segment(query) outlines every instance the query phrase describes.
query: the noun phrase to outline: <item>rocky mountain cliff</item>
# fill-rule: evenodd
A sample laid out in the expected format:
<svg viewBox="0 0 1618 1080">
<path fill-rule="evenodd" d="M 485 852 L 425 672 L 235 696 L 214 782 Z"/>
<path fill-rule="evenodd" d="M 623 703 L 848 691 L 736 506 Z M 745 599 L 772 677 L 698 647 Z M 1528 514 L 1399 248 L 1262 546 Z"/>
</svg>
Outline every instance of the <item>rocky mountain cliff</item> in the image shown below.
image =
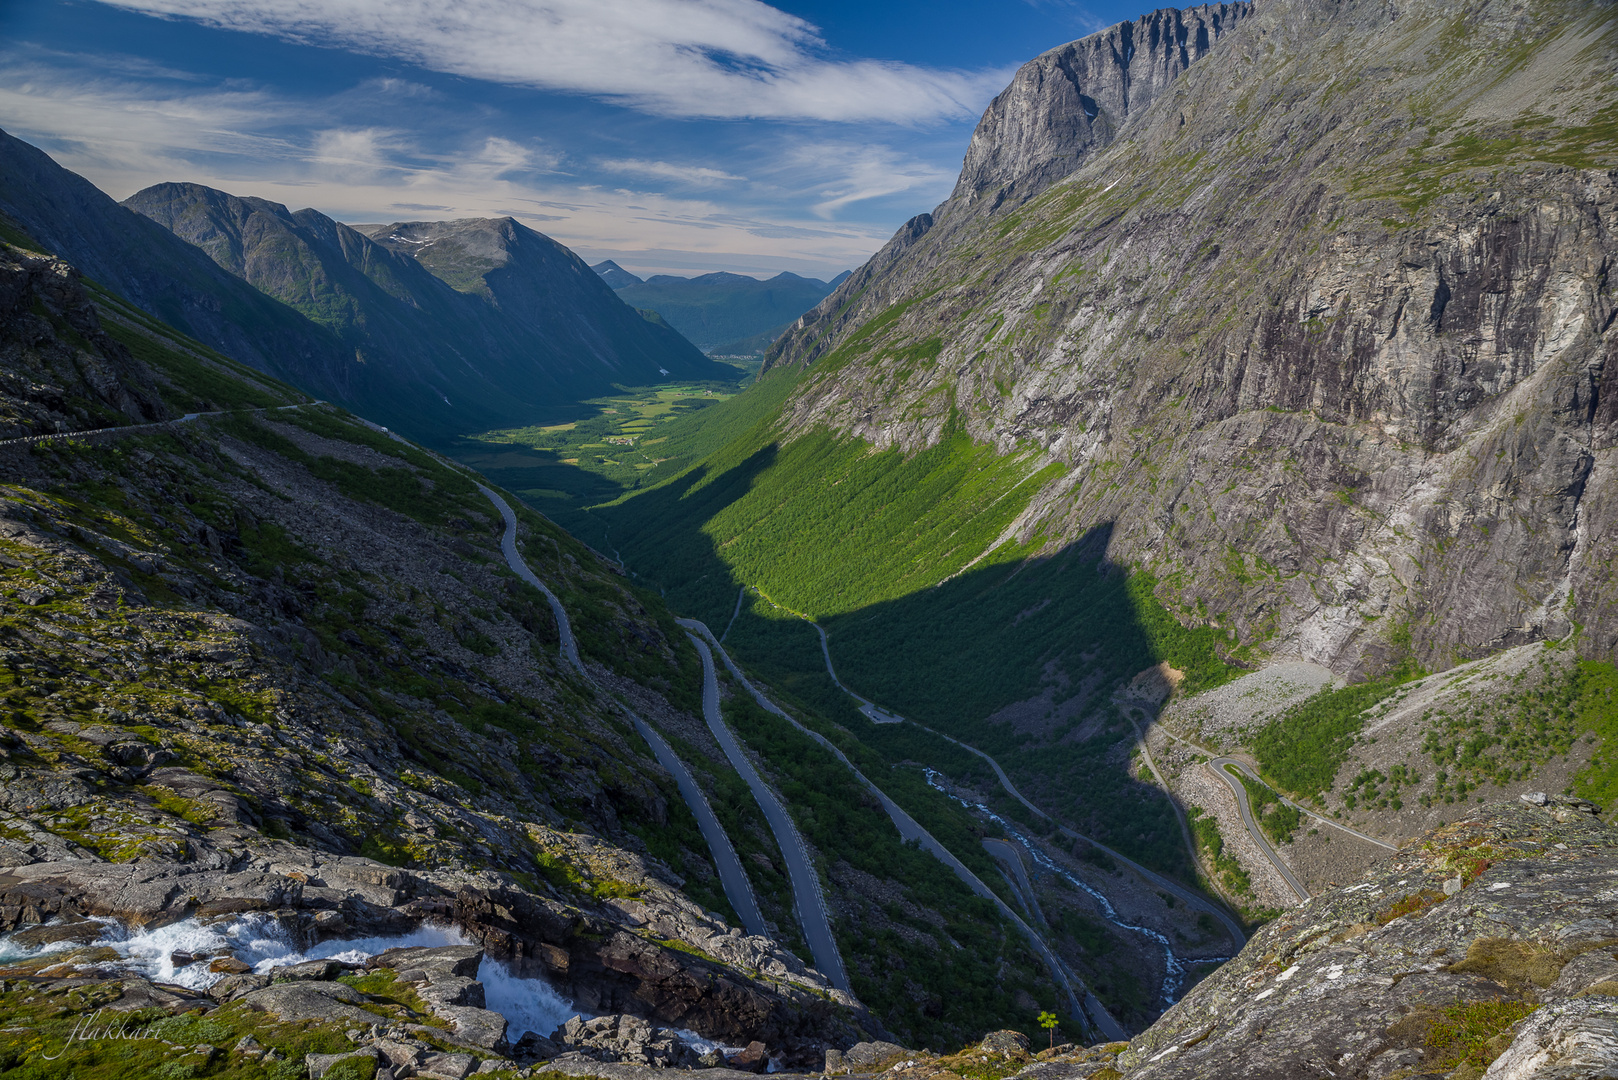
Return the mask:
<svg viewBox="0 0 1618 1080">
<path fill-rule="evenodd" d="M 205 251 L 218 265 L 335 333 L 354 356 L 358 381 L 343 398 L 393 426 L 442 436 L 525 420 L 604 390 L 612 383 L 648 384 L 667 377 L 727 377 L 678 334 L 644 319 L 621 302 L 572 251 L 510 219 L 372 226 L 374 238 L 309 209 L 296 212 L 262 199 L 240 198 L 195 184 L 160 184 L 135 194 L 123 204 Z"/>
<path fill-rule="evenodd" d="M 74 269 L 61 261 L 12 247 L 0 254 L 0 379 L 0 439 L 41 435 L 169 419 L 173 415 L 163 401 L 148 369 L 135 361 L 126 348 L 104 333 Z"/>
<path fill-rule="evenodd" d="M 1033 60 L 984 116 L 953 198 L 912 223 L 777 346 L 771 367 L 808 366 L 782 417 L 789 434 L 824 427 L 915 454 L 955 426 L 1004 454 L 1033 450 L 1060 466 L 1006 536 L 1051 553 L 1105 525 L 1111 558 L 1156 574 L 1159 596 L 1183 621 L 1224 626 L 1242 643 L 1317 660 L 1345 673 L 1382 670 L 1404 657 L 1439 666 L 1580 628 L 1584 653 L 1609 659 L 1617 642 L 1611 563 L 1594 539 L 1611 531 L 1614 331 L 1618 129 L 1610 92 L 1618 59 L 1618 9 L 1609 4 L 1322 3 L 1284 0 L 1254 9 L 1212 7 L 1124 26 Z"/>
</svg>

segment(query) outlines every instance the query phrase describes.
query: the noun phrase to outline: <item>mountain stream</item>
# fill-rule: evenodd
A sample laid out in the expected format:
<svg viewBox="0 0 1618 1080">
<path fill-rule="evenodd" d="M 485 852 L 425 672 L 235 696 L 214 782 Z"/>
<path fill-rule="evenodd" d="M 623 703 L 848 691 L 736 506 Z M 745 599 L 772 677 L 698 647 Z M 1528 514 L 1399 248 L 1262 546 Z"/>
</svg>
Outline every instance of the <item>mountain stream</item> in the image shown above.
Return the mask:
<svg viewBox="0 0 1618 1080">
<path fill-rule="evenodd" d="M 938 771 L 926 767 L 924 772 L 930 786 L 970 810 L 974 811 L 998 825 L 1025 850 L 1037 865 L 1094 898 L 1104 918 L 1121 929 L 1139 934 L 1152 940 L 1162 949 L 1165 962 L 1165 975 L 1160 989 L 1164 1009 L 1176 1002 L 1185 983 L 1187 972 L 1186 962 L 1177 957 L 1169 938 L 1155 929 L 1126 922 L 1105 895 L 1059 865 L 1046 854 L 1043 849 L 1012 824 L 981 803 L 972 802 L 957 795 L 944 784 Z M 1222 956 L 1196 960 L 1191 962 L 1214 964 L 1222 963 L 1232 958 Z"/>
</svg>

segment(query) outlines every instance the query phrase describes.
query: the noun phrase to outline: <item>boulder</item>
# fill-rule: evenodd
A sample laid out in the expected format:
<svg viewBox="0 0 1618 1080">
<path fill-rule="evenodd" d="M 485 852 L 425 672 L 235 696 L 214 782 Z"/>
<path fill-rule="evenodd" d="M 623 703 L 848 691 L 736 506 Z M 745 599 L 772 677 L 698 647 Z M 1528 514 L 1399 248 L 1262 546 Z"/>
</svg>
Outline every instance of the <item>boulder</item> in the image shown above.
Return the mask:
<svg viewBox="0 0 1618 1080">
<path fill-rule="evenodd" d="M 551 1037 L 563 1049 L 577 1051 L 599 1061 L 646 1065 L 660 1068 L 677 1067 L 689 1068 L 700 1064 L 701 1059 L 673 1030 L 654 1026 L 642 1018 L 627 1014 L 610 1014 L 586 1021 L 576 1015 Z"/>
<path fill-rule="evenodd" d="M 482 948 L 475 946 L 447 946 L 443 947 L 411 947 L 390 949 L 369 959 L 366 963 L 367 968 L 391 968 L 401 973 L 401 977 L 416 979 L 451 976 L 475 978 L 485 954 Z M 420 972 L 420 975 L 406 975 L 405 972 Z"/>
<path fill-rule="evenodd" d="M 1011 1058 L 1027 1055 L 1031 1044 L 1028 1037 L 1019 1032 L 1008 1030 L 1001 1030 L 990 1033 L 982 1039 L 979 1045 L 983 1051 Z"/>
<path fill-rule="evenodd" d="M 346 969 L 342 962 L 332 959 L 319 959 L 275 968 L 271 972 L 272 981 L 276 983 L 304 981 L 329 981 L 334 979 Z"/>
<path fill-rule="evenodd" d="M 504 1016 L 495 1011 L 474 1007 L 448 1006 L 433 1008 L 434 1015 L 449 1022 L 453 1032 L 458 1040 L 484 1049 L 502 1052 L 509 1049 L 506 1038 L 508 1024 Z"/>
<path fill-rule="evenodd" d="M 911 1053 L 906 1048 L 890 1042 L 879 1041 L 859 1042 L 843 1053 L 842 1057 L 844 1066 L 852 1071 L 863 1072 L 878 1072 L 894 1061 Z"/>
<path fill-rule="evenodd" d="M 1487 1069 L 1488 1080 L 1556 1080 L 1618 1076 L 1618 1002 L 1604 996 L 1561 1001 L 1538 1010 L 1528 1019 L 1504 1053 Z"/>
<path fill-rule="evenodd" d="M 249 973 L 229 975 L 215 983 L 207 990 L 208 995 L 222 1003 L 234 1000 L 252 992 L 269 986 L 271 982 L 269 976 Z"/>
<path fill-rule="evenodd" d="M 473 1055 L 465 1053 L 434 1053 L 428 1055 L 416 1072 L 416 1076 L 436 1080 L 463 1080 L 477 1068 L 478 1060 Z"/>
<path fill-rule="evenodd" d="M 767 1058 L 767 1048 L 763 1042 L 753 1041 L 741 1050 L 727 1056 L 729 1067 L 742 1071 L 756 1073 L 764 1071 Z"/>
<path fill-rule="evenodd" d="M 345 1021 L 368 1026 L 386 1018 L 360 1007 L 367 999 L 357 991 L 343 983 L 329 982 L 290 982 L 275 984 L 246 994 L 242 998 L 251 1008 L 273 1014 L 285 1021 L 294 1022 L 310 1020 L 325 1022 Z"/>
<path fill-rule="evenodd" d="M 525 1063 L 532 1063 L 549 1060 L 562 1052 L 562 1047 L 551 1039 L 531 1031 L 524 1034 L 520 1040 L 514 1045 L 512 1053 L 514 1058 Z"/>
<path fill-rule="evenodd" d="M 368 1058 L 374 1060 L 380 1056 L 373 1048 L 365 1048 L 358 1051 L 336 1054 L 318 1054 L 310 1053 L 305 1056 L 305 1064 L 310 1080 L 320 1080 L 335 1066 L 340 1062 L 352 1059 Z"/>
</svg>

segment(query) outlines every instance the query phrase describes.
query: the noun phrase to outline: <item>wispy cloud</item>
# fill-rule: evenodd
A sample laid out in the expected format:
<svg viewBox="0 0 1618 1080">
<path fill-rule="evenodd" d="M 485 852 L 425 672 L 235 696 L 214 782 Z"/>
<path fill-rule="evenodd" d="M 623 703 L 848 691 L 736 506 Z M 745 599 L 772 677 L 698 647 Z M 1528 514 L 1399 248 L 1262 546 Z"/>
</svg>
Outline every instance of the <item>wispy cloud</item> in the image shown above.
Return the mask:
<svg viewBox="0 0 1618 1080">
<path fill-rule="evenodd" d="M 620 174 L 670 180 L 687 185 L 704 186 L 735 182 L 747 182 L 747 177 L 708 167 L 675 164 L 662 161 L 635 159 L 604 159 L 596 162 L 600 168 Z"/>
<path fill-rule="evenodd" d="M 897 62 L 832 57 L 813 24 L 756 0 L 392 0 L 104 0 L 116 6 L 158 16 L 189 19 L 218 27 L 397 58 L 433 70 L 505 84 L 584 94 L 656 114 L 683 117 L 880 121 L 908 124 L 971 118 L 1006 81 L 1007 73 L 946 71 Z"/>
<path fill-rule="evenodd" d="M 817 184 L 811 209 L 818 216 L 829 220 L 851 204 L 910 191 L 923 192 L 932 197 L 927 207 L 947 193 L 954 179 L 953 173 L 934 164 L 907 156 L 881 145 L 822 141 L 798 145 L 787 157 L 788 172 L 815 177 Z"/>
<path fill-rule="evenodd" d="M 1097 14 L 1088 6 L 1078 0 L 1024 0 L 1031 7 L 1062 12 L 1070 24 L 1079 29 L 1086 35 L 1098 32 L 1118 22 L 1116 18 L 1108 19 Z"/>
</svg>

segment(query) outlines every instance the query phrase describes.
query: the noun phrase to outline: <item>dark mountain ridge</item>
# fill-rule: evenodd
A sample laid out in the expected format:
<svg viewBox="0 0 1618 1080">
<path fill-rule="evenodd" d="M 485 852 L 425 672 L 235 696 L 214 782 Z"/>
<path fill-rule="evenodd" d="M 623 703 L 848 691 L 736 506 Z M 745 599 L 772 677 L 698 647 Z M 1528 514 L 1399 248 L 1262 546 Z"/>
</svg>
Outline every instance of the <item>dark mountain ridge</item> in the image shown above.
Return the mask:
<svg viewBox="0 0 1618 1080">
<path fill-rule="evenodd" d="M 207 344 L 262 371 L 334 400 L 349 400 L 356 373 L 351 354 L 336 335 L 220 268 L 206 255 L 148 219 L 116 203 L 88 181 L 62 168 L 37 148 L 0 131 L 0 211 L 49 252 L 68 261 L 89 277 L 122 295 L 143 310 Z"/>
<path fill-rule="evenodd" d="M 767 279 L 721 271 L 685 278 L 672 275 L 655 275 L 643 280 L 628 274 L 609 261 L 594 268 L 628 304 L 658 312 L 675 328 L 712 355 L 759 354 L 785 330 L 790 322 L 822 299 L 846 277 L 846 272 L 829 283 L 784 271 Z"/>
<path fill-rule="evenodd" d="M 367 371 L 386 370 L 386 381 L 372 376 L 368 409 L 381 418 L 431 424 L 434 434 L 455 434 L 542 415 L 619 383 L 642 385 L 667 377 L 725 377 L 724 373 L 669 329 L 648 322 L 623 303 L 568 249 L 510 219 L 376 225 L 376 239 L 309 209 L 296 212 L 266 200 L 237 198 L 196 184 L 162 184 L 140 191 L 125 203 L 206 252 L 222 267 L 337 334 Z"/>
</svg>

